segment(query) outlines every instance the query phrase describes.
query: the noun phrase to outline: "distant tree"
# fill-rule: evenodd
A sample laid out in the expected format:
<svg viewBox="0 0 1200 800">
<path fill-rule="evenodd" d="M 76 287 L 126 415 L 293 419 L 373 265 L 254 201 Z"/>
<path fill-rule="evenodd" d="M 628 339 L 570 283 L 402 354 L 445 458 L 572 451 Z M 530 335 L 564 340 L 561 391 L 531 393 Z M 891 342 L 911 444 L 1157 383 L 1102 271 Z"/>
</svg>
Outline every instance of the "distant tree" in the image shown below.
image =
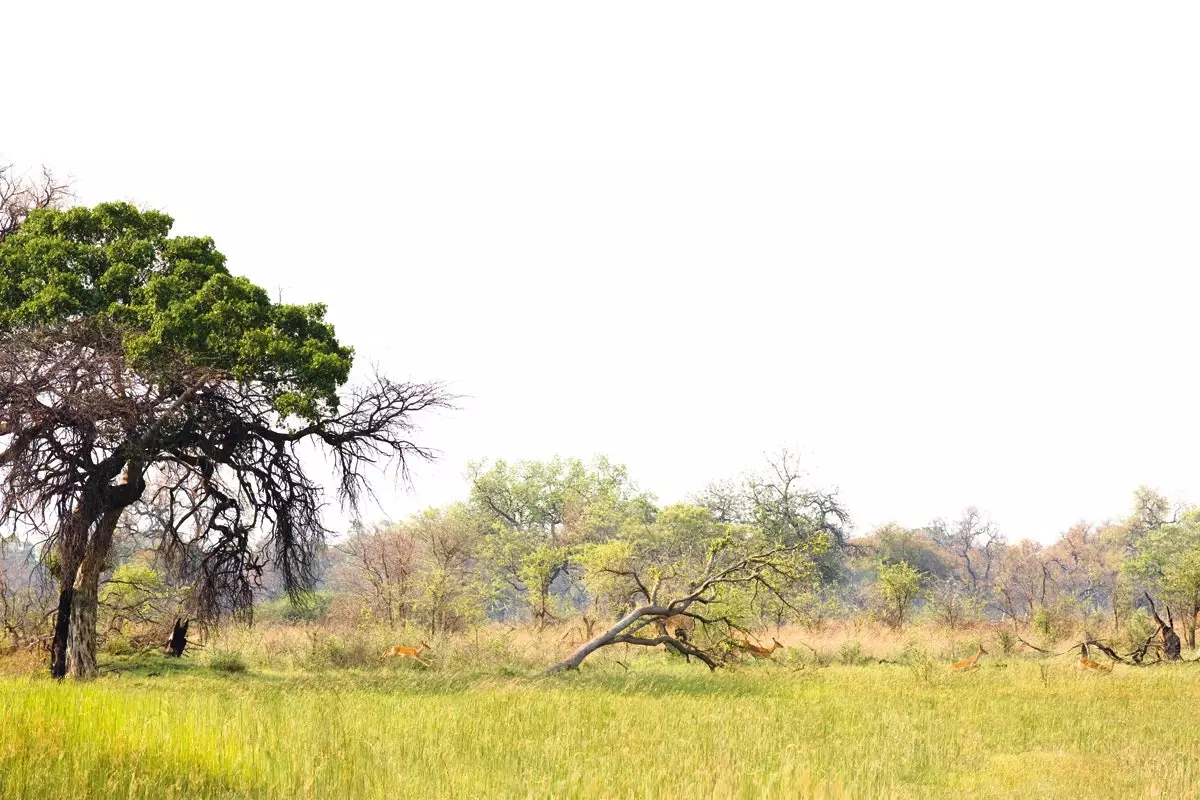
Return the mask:
<svg viewBox="0 0 1200 800">
<path fill-rule="evenodd" d="M 336 550 L 342 555 L 332 577 L 345 594 L 354 598 L 365 615 L 385 621 L 393 628 L 411 618 L 417 598 L 419 560 L 418 543 L 405 525 L 385 523 L 368 528 L 355 522 L 348 537 L 336 545 Z"/>
<path fill-rule="evenodd" d="M 943 578 L 933 580 L 926 594 L 926 599 L 931 617 L 940 624 L 951 630 L 955 630 L 980 617 L 984 604 L 982 599 L 970 593 L 959 579 L 953 576 Z"/>
<path fill-rule="evenodd" d="M 0 164 L 0 241 L 16 232 L 32 211 L 42 208 L 60 208 L 73 198 L 70 182 L 57 179 L 50 170 L 44 167 L 34 176 L 17 172 L 12 164 Z"/>
<path fill-rule="evenodd" d="M 1188 647 L 1195 648 L 1197 615 L 1200 615 L 1200 516 L 1200 509 L 1184 512 L 1178 521 L 1163 522 L 1156 527 L 1145 531 L 1137 541 L 1132 555 L 1124 562 L 1123 572 L 1132 585 L 1151 595 L 1164 599 L 1169 617 L 1172 610 L 1179 611 Z"/>
<path fill-rule="evenodd" d="M 637 491 L 624 468 L 601 457 L 589 465 L 578 459 L 555 458 L 546 462 L 537 461 L 477 463 L 470 467 L 472 511 L 488 522 L 488 531 L 480 546 L 481 555 L 488 562 L 495 580 L 519 599 L 539 628 L 560 616 L 556 607 L 557 596 L 570 591 L 575 579 L 573 553 L 578 546 L 611 538 L 627 515 L 645 515 L 652 506 L 651 499 Z"/>
<path fill-rule="evenodd" d="M 952 574 L 952 569 L 945 561 L 925 530 L 905 528 L 895 523 L 887 523 L 879 526 L 866 537 L 855 539 L 855 545 L 877 563 L 892 563 L 905 562 L 913 566 L 919 573 L 936 578 L 943 578 Z"/>
<path fill-rule="evenodd" d="M 993 587 L 997 601 L 1003 613 L 1015 622 L 1028 623 L 1039 610 L 1054 604 L 1057 588 L 1053 578 L 1057 571 L 1041 543 L 1023 540 L 1015 545 L 1004 546 L 1000 552 L 999 565 L 995 571 Z"/>
<path fill-rule="evenodd" d="M 1055 578 L 1061 589 L 1077 605 L 1091 608 L 1095 613 L 1109 613 L 1115 629 L 1120 627 L 1121 613 L 1129 604 L 1130 594 L 1121 577 L 1126 548 L 1117 540 L 1124 535 L 1124 531 L 1116 532 L 1113 526 L 1097 528 L 1082 522 L 1071 527 L 1052 545 L 1047 549 L 1046 556 L 1055 571 Z"/>
<path fill-rule="evenodd" d="M 761 485 L 755 524 L 737 525 L 715 519 L 710 508 L 682 505 L 666 507 L 651 519 L 634 522 L 627 519 L 615 537 L 581 548 L 588 591 L 612 599 L 609 607 L 622 616 L 604 632 L 591 638 L 550 671 L 575 668 L 597 649 L 620 643 L 647 646 L 664 646 L 716 668 L 721 657 L 714 647 L 734 634 L 760 627 L 765 617 L 784 607 L 798 620 L 805 614 L 797 604 L 813 597 L 820 580 L 819 558 L 832 546 L 835 536 L 830 527 L 849 518 L 833 497 L 812 492 L 791 479 L 771 490 Z M 688 617 L 712 633 L 705 639 L 674 634 L 667 622 L 672 618 Z"/>
<path fill-rule="evenodd" d="M 432 633 L 459 631 L 466 625 L 480 621 L 484 616 L 488 590 L 478 557 L 484 531 L 482 521 L 473 515 L 466 504 L 458 503 L 442 509 L 430 509 L 414 517 L 408 526 L 419 550 L 420 558 L 417 576 L 418 594 L 416 609 L 424 626 Z"/>
<path fill-rule="evenodd" d="M 920 573 L 908 563 L 903 561 L 893 564 L 881 564 L 878 569 L 876 588 L 886 605 L 889 621 L 895 628 L 902 628 L 905 620 L 905 613 L 920 594 L 922 581 Z"/>
<path fill-rule="evenodd" d="M 986 590 L 1003 547 L 1003 537 L 997 528 L 989 521 L 985 520 L 975 507 L 967 508 L 957 522 L 950 523 L 937 519 L 926 528 L 930 537 L 958 570 L 972 592 L 980 593 Z"/>
<path fill-rule="evenodd" d="M 353 508 L 368 487 L 362 470 L 368 465 L 393 463 L 405 475 L 407 460 L 433 455 L 411 441 L 414 414 L 451 402 L 439 385 L 375 381 L 343 396 L 353 352 L 338 342 L 321 306 L 274 303 L 263 289 L 230 273 L 210 238 L 170 237 L 170 216 L 110 202 L 91 209 L 35 209 L 0 245 L 0 522 L 45 535 L 61 585 L 50 665 L 53 676 L 94 677 L 99 580 L 121 515 L 151 487 L 172 515 L 158 537 L 158 547 L 181 578 L 192 585 L 191 612 L 202 617 L 250 607 L 254 583 L 273 562 L 289 592 L 299 593 L 314 584 L 313 564 L 327 533 L 321 519 L 324 491 L 303 466 L 299 448 L 314 446 L 332 457 L 341 500 Z"/>
</svg>

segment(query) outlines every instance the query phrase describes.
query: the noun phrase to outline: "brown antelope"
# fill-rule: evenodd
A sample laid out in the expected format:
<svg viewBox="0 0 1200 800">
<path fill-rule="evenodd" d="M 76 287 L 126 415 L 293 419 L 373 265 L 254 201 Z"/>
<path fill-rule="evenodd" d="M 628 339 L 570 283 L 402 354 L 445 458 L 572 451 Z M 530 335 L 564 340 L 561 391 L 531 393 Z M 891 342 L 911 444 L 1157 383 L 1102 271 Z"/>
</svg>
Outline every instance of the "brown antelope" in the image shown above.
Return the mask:
<svg viewBox="0 0 1200 800">
<path fill-rule="evenodd" d="M 425 666 L 429 666 L 428 663 L 421 659 L 421 654 L 430 649 L 428 645 L 423 642 L 417 647 L 412 647 L 394 646 L 386 655 L 393 657 L 410 658 Z"/>
<path fill-rule="evenodd" d="M 973 657 L 956 662 L 950 665 L 949 670 L 953 672 L 965 672 L 977 668 L 980 656 L 988 653 L 980 644 L 979 650 Z"/>
<path fill-rule="evenodd" d="M 1081 646 L 1081 656 L 1075 663 L 1074 668 L 1078 673 L 1095 672 L 1106 674 L 1112 671 L 1112 665 L 1104 665 L 1089 658 L 1088 655 L 1087 644 Z"/>
<path fill-rule="evenodd" d="M 769 648 L 762 647 L 751 643 L 745 639 L 737 641 L 736 645 L 756 658 L 763 659 L 770 658 L 776 650 L 785 648 L 777 639 L 773 639 L 773 646 Z"/>
</svg>

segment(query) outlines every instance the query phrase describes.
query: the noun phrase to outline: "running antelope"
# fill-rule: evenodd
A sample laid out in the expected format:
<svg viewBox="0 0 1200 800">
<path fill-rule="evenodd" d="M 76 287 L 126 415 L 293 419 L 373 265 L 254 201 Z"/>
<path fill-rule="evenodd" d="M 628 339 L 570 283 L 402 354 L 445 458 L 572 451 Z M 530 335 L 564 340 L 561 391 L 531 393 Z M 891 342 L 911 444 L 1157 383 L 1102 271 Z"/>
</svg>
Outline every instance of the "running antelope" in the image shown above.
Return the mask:
<svg viewBox="0 0 1200 800">
<path fill-rule="evenodd" d="M 736 645 L 756 658 L 763 659 L 770 658 L 776 650 L 785 648 L 777 639 L 773 639 L 773 646 L 769 648 L 762 647 L 751 643 L 745 639 L 737 641 Z"/>
<path fill-rule="evenodd" d="M 420 658 L 421 654 L 430 649 L 428 645 L 423 642 L 417 647 L 411 647 L 395 646 L 386 654 L 392 657 L 410 658 L 425 666 L 429 664 Z"/>
<path fill-rule="evenodd" d="M 965 672 L 977 668 L 980 656 L 988 653 L 980 644 L 979 650 L 973 657 L 953 663 L 949 668 L 951 672 Z"/>
</svg>

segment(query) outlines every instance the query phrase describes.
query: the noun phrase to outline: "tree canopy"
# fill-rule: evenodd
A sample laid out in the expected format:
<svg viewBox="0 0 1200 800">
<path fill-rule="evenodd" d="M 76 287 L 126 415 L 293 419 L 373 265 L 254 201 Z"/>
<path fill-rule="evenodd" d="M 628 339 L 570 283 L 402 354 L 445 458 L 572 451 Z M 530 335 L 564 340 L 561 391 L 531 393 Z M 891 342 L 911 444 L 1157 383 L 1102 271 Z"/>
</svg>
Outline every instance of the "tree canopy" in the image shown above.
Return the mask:
<svg viewBox="0 0 1200 800">
<path fill-rule="evenodd" d="M 338 341 L 321 305 L 275 304 L 261 287 L 230 273 L 210 238 L 170 235 L 171 217 L 123 203 L 105 203 L 92 208 L 36 209 L 0 243 L 0 482 L 0 518 L 11 525 L 43 531 L 56 560 L 61 586 L 52 671 L 86 676 L 95 673 L 95 614 L 98 576 L 124 508 L 144 498 L 148 488 L 166 512 L 157 536 L 173 567 L 195 580 L 191 611 L 202 617 L 249 606 L 252 585 L 268 561 L 278 566 L 288 591 L 300 592 L 313 582 L 312 561 L 327 532 L 323 524 L 324 489 L 308 475 L 297 447 L 312 441 L 333 456 L 339 498 L 354 506 L 368 489 L 364 467 L 393 465 L 406 474 L 407 458 L 430 458 L 433 452 L 411 441 L 415 413 L 449 404 L 450 399 L 437 384 L 397 383 L 379 375 L 363 387 L 344 392 L 354 353 Z"/>
</svg>

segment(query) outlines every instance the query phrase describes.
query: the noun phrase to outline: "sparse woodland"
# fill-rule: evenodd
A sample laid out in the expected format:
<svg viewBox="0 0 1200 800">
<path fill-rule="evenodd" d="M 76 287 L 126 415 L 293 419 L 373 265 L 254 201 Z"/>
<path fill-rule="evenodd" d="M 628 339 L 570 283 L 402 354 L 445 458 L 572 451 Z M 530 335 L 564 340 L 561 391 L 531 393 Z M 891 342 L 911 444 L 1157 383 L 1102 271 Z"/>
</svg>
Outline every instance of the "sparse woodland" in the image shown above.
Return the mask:
<svg viewBox="0 0 1200 800">
<path fill-rule="evenodd" d="M 664 503 L 611 460 L 481 461 L 471 466 L 461 502 L 406 519 L 327 530 L 320 510 L 330 496 L 355 512 L 377 466 L 406 475 L 408 460 L 433 457 L 428 445 L 418 442 L 421 416 L 455 403 L 437 383 L 398 383 L 380 375 L 362 387 L 346 386 L 354 351 L 337 340 L 321 306 L 273 304 L 261 288 L 230 274 L 210 238 L 171 236 L 171 218 L 121 203 L 67 209 L 71 188 L 48 172 L 29 177 L 0 168 L 0 473 L 0 647 L 44 656 L 53 676 L 95 677 L 99 652 L 115 656 L 164 647 L 177 656 L 238 626 L 291 625 L 335 635 L 410 640 L 480 636 L 480 631 L 525 630 L 540 644 L 549 671 L 572 669 L 610 646 L 669 652 L 713 669 L 761 650 L 786 630 L 812 637 L 834 628 L 899 632 L 917 626 L 957 642 L 962 631 L 989 632 L 1006 652 L 1046 653 L 1076 645 L 1136 666 L 1193 653 L 1200 605 L 1200 510 L 1173 506 L 1149 487 L 1138 488 L 1127 516 L 1077 524 L 1046 545 L 1001 530 L 976 508 L 911 529 L 893 523 L 853 535 L 852 514 L 833 492 L 807 484 L 797 459 L 784 450 L 748 471 L 715 481 L 681 502 Z M 301 446 L 330 455 L 337 483 L 325 488 L 309 477 Z"/>
</svg>

